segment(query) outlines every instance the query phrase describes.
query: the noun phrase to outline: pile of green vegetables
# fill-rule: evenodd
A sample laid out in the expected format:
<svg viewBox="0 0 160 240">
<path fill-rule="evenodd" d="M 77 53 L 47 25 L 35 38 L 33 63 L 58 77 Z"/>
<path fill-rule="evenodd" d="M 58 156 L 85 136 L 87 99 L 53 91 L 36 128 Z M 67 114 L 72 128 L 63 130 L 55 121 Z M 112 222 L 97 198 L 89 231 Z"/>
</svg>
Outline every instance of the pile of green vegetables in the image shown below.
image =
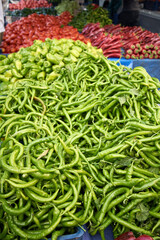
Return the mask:
<svg viewBox="0 0 160 240">
<path fill-rule="evenodd" d="M 160 239 L 160 160 L 159 156 L 160 148 L 160 93 L 158 89 L 160 85 L 158 79 L 152 77 L 141 67 L 131 69 L 122 65 L 118 66 L 104 57 L 101 52 L 92 47 L 81 42 L 64 39 L 58 40 L 47 39 L 46 42 L 37 41 L 31 46 L 9 55 L 0 61 L 0 78 L 1 82 L 0 101 L 0 138 L 2 142 L 0 148 L 0 240 L 44 239 L 50 237 L 54 240 L 60 235 L 66 234 L 69 229 L 87 224 L 89 232 L 93 235 L 99 231 L 103 240 L 105 239 L 104 229 L 112 223 L 115 237 L 131 229 L 136 235 L 143 234 L 151 235 L 154 239 Z"/>
<path fill-rule="evenodd" d="M 81 32 L 85 25 L 89 23 L 95 23 L 99 22 L 101 27 L 108 25 L 112 23 L 112 21 L 109 17 L 109 13 L 108 10 L 101 7 L 95 8 L 94 10 L 94 6 L 90 5 L 88 5 L 86 9 L 80 12 L 75 16 L 73 17 L 71 22 L 69 24 L 76 28 Z"/>
<path fill-rule="evenodd" d="M 80 9 L 80 5 L 79 5 L 78 1 L 70 0 L 62 0 L 55 8 L 56 11 L 58 15 L 65 11 L 69 11 L 73 16 L 75 12 L 76 11 Z"/>
</svg>

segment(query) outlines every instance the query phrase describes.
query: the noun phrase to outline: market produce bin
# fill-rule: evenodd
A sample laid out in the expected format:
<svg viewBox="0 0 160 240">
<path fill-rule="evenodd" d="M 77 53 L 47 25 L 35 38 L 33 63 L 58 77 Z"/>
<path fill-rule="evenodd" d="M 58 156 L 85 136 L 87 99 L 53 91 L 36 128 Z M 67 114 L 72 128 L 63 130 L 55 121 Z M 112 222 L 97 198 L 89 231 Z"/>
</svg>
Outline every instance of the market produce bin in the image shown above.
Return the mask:
<svg viewBox="0 0 160 240">
<path fill-rule="evenodd" d="M 109 58 L 109 60 L 114 61 L 118 62 L 117 63 L 117 65 L 121 65 L 119 64 L 126 66 L 130 68 L 133 68 L 133 60 L 129 59 L 130 60 L 123 58 L 120 59 L 116 58 Z"/>
<path fill-rule="evenodd" d="M 83 229 L 84 228 L 78 227 L 77 226 L 76 231 L 74 234 L 63 235 L 58 237 L 58 240 L 82 240 L 85 232 Z M 47 239 L 50 240 L 51 240 L 51 238 Z"/>
<path fill-rule="evenodd" d="M 159 79 L 160 81 L 160 59 L 133 59 L 133 68 L 138 67 L 136 66 L 141 66 L 145 68 L 148 73 L 149 73 L 151 77 L 155 77 Z"/>
<path fill-rule="evenodd" d="M 101 237 L 99 232 L 98 232 L 94 235 L 89 234 L 88 230 L 87 232 L 87 227 L 85 224 L 84 229 L 86 230 L 83 236 L 83 240 L 101 240 Z M 109 225 L 104 231 L 104 235 L 106 240 L 114 240 L 113 230 L 111 225 Z"/>
<path fill-rule="evenodd" d="M 77 227 L 77 229 L 76 233 L 72 234 L 64 235 L 58 237 L 58 240 L 82 240 L 83 238 L 83 236 L 85 232 L 83 229 L 84 228 Z"/>
<path fill-rule="evenodd" d="M 84 225 L 83 228 L 79 227 L 77 227 L 77 229 L 76 233 L 72 234 L 64 235 L 58 237 L 58 240 L 100 240 L 101 238 L 100 233 L 98 232 L 94 235 L 93 236 L 89 234 L 89 232 L 87 230 L 87 225 Z M 104 232 L 105 236 L 105 239 L 108 240 L 114 240 L 113 232 L 112 227 L 110 224 L 105 230 Z M 51 240 L 51 238 L 50 238 L 47 240 Z"/>
</svg>

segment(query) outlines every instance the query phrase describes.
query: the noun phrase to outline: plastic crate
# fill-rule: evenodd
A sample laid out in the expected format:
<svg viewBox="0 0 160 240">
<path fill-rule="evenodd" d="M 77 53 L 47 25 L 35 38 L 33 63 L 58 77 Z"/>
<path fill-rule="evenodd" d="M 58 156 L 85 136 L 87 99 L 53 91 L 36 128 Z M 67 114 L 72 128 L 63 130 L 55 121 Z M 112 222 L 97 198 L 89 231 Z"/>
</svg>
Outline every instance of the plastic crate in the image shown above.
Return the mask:
<svg viewBox="0 0 160 240">
<path fill-rule="evenodd" d="M 58 237 L 58 240 L 82 240 L 83 238 L 84 233 L 85 233 L 83 229 L 79 227 L 77 227 L 77 232 L 73 234 L 63 235 Z"/>
<path fill-rule="evenodd" d="M 58 240 L 82 240 L 85 232 L 83 229 L 84 228 L 77 227 L 76 229 L 77 231 L 73 234 L 63 235 L 58 237 Z M 51 240 L 51 238 L 47 239 L 50 240 Z"/>
<path fill-rule="evenodd" d="M 152 77 L 158 78 L 160 81 L 160 59 L 133 59 L 133 68 L 138 67 L 136 66 L 141 66 L 146 69 L 146 70 L 150 75 Z"/>
<path fill-rule="evenodd" d="M 116 61 L 118 66 L 120 65 L 120 64 L 128 67 L 133 69 L 133 60 L 129 59 L 121 58 L 122 59 L 114 58 L 109 58 L 109 60 L 114 61 Z"/>
</svg>

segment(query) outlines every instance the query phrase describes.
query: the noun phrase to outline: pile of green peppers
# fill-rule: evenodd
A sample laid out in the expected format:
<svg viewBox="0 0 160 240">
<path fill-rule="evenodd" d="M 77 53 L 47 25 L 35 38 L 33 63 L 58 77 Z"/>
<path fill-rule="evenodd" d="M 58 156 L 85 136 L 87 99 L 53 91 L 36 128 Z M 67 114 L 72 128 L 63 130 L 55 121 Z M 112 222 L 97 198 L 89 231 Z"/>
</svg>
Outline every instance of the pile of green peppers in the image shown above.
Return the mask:
<svg viewBox="0 0 160 240">
<path fill-rule="evenodd" d="M 99 22 L 101 27 L 104 27 L 106 25 L 112 24 L 112 20 L 109 18 L 109 14 L 108 10 L 101 7 L 99 7 L 95 9 L 92 8 L 95 8 L 91 5 L 88 5 L 86 9 L 82 11 L 72 18 L 71 22 L 68 24 L 78 29 L 79 32 L 82 32 L 82 30 L 86 24 L 91 23 L 95 23 Z"/>
<path fill-rule="evenodd" d="M 73 0 L 72 1 L 70 0 L 62 0 L 55 8 L 56 11 L 58 15 L 59 15 L 65 11 L 71 12 L 69 13 L 72 15 L 74 15 L 75 11 L 78 11 L 80 8 L 80 6 L 78 2 Z"/>
<path fill-rule="evenodd" d="M 49 238 L 56 240 L 59 235 L 66 234 L 69 229 L 86 224 L 90 233 L 94 235 L 99 231 L 103 240 L 105 240 L 104 230 L 107 226 L 112 225 L 115 237 L 132 229 L 135 235 L 144 234 L 149 235 L 156 239 L 160 239 L 160 197 L 160 161 L 159 157 L 160 145 L 160 104 L 159 80 L 150 76 L 143 67 L 137 67 L 133 70 L 106 59 L 99 50 L 81 42 L 64 39 L 58 40 L 47 39 L 46 42 L 36 41 L 32 46 L 9 55 L 0 61 L 0 137 L 1 141 L 0 152 L 0 239 L 7 240 L 45 239 Z"/>
</svg>

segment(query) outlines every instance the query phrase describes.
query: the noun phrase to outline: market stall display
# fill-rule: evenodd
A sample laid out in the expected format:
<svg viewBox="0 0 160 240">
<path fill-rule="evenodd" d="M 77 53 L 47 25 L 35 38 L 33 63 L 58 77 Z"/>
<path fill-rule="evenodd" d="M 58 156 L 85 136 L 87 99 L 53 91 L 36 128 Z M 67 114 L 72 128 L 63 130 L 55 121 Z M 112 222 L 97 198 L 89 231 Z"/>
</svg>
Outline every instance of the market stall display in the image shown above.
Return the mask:
<svg viewBox="0 0 160 240">
<path fill-rule="evenodd" d="M 105 29 L 100 27 L 100 23 L 89 23 L 83 28 L 82 33 L 83 35 L 91 40 L 92 45 L 98 48 L 101 48 L 103 51 L 104 56 L 111 58 L 116 57 L 114 58 L 119 58 L 122 56 L 122 52 L 121 48 L 123 47 L 122 39 L 120 35 L 116 35 L 110 34 L 106 35 L 105 33 Z"/>
<path fill-rule="evenodd" d="M 143 67 L 139 67 L 132 69 L 122 65 L 117 66 L 115 62 L 107 60 L 99 50 L 80 41 L 48 39 L 44 42 L 37 40 L 31 47 L 23 48 L 17 53 L 10 54 L 0 62 L 0 78 L 1 82 L 0 103 L 0 136 L 2 143 L 0 147 L 0 165 L 1 183 L 0 188 L 1 218 L 3 238 L 8 237 L 15 240 L 17 236 L 30 239 L 41 239 L 52 234 L 52 238 L 55 239 L 55 235 L 65 233 L 69 228 L 89 222 L 88 229 L 93 236 L 98 230 L 104 240 L 103 232 L 106 227 L 112 224 L 115 237 L 129 229 L 133 231 L 135 235 L 144 234 L 154 237 L 159 237 L 159 191 L 160 185 L 159 166 L 160 162 L 159 158 L 160 140 L 159 132 L 160 126 L 159 116 L 160 112 L 160 94 L 158 89 L 160 85 L 159 80 L 150 76 Z"/>
<path fill-rule="evenodd" d="M 20 19 L 12 23 L 7 25 L 6 27 L 1 46 L 2 51 L 5 53 L 17 52 L 20 48 L 25 47 L 31 46 L 33 44 L 34 40 L 38 39 L 43 41 L 47 38 L 54 38 L 58 39 L 63 38 L 69 38 L 75 40 L 80 40 L 85 42 L 86 43 L 91 40 L 86 38 L 81 34 L 79 33 L 77 29 L 76 29 L 71 26 L 67 26 L 68 22 L 70 21 L 72 17 L 69 12 L 68 13 L 67 11 L 58 16 L 45 15 L 41 14 L 36 14 L 36 13 Z"/>
<path fill-rule="evenodd" d="M 144 59 L 142 58 L 156 59 L 160 58 L 160 37 L 158 33 L 153 33 L 147 30 L 145 30 L 140 27 L 134 26 L 136 27 L 123 27 L 120 25 L 114 25 L 114 24 L 103 26 L 105 27 L 101 28 L 99 23 L 90 23 L 85 26 L 82 31 L 85 37 L 89 37 L 93 46 L 97 46 L 97 48 L 102 48 L 103 52 L 106 57 L 115 57 L 119 58 L 123 56 L 127 59 Z"/>
<path fill-rule="evenodd" d="M 155 59 L 160 58 L 160 37 L 158 33 L 153 33 L 140 27 L 135 26 L 133 27 L 122 27 L 119 25 L 109 25 L 104 27 L 105 31 L 113 35 L 120 35 L 122 39 L 123 47 L 125 51 L 124 55 L 125 55 L 126 58 L 135 58 L 139 59 L 148 58 L 153 58 Z"/>
<path fill-rule="evenodd" d="M 9 10 L 21 10 L 25 8 L 42 8 L 40 7 L 44 8 L 48 8 L 52 6 L 52 5 L 50 2 L 49 4 L 47 0 L 21 0 L 17 3 L 9 3 Z"/>
<path fill-rule="evenodd" d="M 104 25 L 111 24 L 112 22 L 112 21 L 109 17 L 109 15 L 108 10 L 105 9 L 101 7 L 96 7 L 93 5 L 88 5 L 86 9 L 83 10 L 75 16 L 74 16 L 72 20 L 69 24 L 78 29 L 78 31 L 82 32 L 83 27 L 88 23 L 95 23 L 99 22 L 102 28 Z"/>
</svg>

